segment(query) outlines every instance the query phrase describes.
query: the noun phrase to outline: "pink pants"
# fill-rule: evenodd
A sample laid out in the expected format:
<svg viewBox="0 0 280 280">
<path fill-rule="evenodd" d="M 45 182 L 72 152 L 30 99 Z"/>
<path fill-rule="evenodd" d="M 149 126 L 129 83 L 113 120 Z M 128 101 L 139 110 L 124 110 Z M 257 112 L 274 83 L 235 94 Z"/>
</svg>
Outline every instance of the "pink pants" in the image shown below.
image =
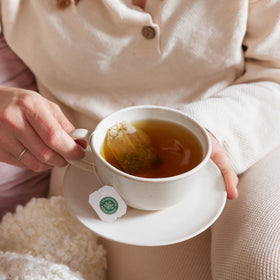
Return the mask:
<svg viewBox="0 0 280 280">
<path fill-rule="evenodd" d="M 13 166 L 0 162 L 0 220 L 4 213 L 8 211 L 13 211 L 18 204 L 24 204 L 30 200 L 30 198 L 35 197 L 47 196 L 49 184 L 49 172 L 38 173 L 25 169 Z M 5 40 L 2 34 L 0 34 L 0 84 L 9 87 L 18 87 L 27 89 L 36 90 L 36 83 L 33 74 L 7 45 Z"/>
</svg>

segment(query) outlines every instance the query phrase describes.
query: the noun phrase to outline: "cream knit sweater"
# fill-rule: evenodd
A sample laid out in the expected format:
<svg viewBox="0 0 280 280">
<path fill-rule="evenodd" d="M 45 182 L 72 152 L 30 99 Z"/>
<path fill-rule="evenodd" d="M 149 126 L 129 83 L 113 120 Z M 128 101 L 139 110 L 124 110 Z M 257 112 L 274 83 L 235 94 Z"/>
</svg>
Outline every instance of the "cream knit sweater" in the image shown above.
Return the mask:
<svg viewBox="0 0 280 280">
<path fill-rule="evenodd" d="M 59 103 L 76 126 L 93 129 L 104 116 L 122 107 L 139 104 L 156 104 L 170 106 L 184 111 L 214 133 L 227 151 L 236 171 L 241 173 L 280 144 L 280 85 L 280 2 L 273 0 L 235 0 L 227 1 L 205 0 L 147 0 L 145 11 L 131 4 L 132 0 L 81 0 L 76 10 L 70 8 L 63 11 L 57 9 L 53 0 L 1 0 L 2 29 L 8 43 L 36 75 L 41 94 Z M 141 33 L 144 26 L 152 27 L 156 36 L 152 39 L 148 39 Z"/>
</svg>

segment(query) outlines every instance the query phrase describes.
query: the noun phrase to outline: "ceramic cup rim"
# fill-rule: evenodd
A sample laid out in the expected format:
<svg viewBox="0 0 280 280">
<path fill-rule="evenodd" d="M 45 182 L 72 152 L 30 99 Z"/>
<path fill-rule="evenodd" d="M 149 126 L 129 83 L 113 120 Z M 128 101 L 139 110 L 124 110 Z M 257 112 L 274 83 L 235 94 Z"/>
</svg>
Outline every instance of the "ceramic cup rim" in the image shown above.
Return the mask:
<svg viewBox="0 0 280 280">
<path fill-rule="evenodd" d="M 101 120 L 92 133 L 90 139 L 90 145 L 92 153 L 95 155 L 95 160 L 98 159 L 105 167 L 109 169 L 114 173 L 120 176 L 131 180 L 145 183 L 149 182 L 150 183 L 162 183 L 180 180 L 184 178 L 189 177 L 198 172 L 202 168 L 203 168 L 210 158 L 212 147 L 210 138 L 206 130 L 196 121 L 182 112 L 178 110 L 171 108 L 163 106 L 153 105 L 139 105 L 135 106 L 132 106 L 121 109 L 110 114 L 102 120 Z M 163 110 L 168 111 L 172 113 L 177 114 L 182 116 L 197 127 L 205 138 L 207 147 L 206 148 L 207 151 L 200 163 L 190 170 L 180 174 L 174 176 L 157 178 L 148 178 L 132 175 L 120 170 L 109 163 L 102 157 L 100 150 L 97 151 L 96 148 L 95 141 L 94 143 L 96 133 L 95 132 L 99 129 L 103 129 L 101 127 L 105 119 L 112 118 L 117 115 L 124 112 L 132 110 L 140 110 L 142 109 Z M 172 120 L 170 121 L 175 123 L 177 122 Z"/>
</svg>

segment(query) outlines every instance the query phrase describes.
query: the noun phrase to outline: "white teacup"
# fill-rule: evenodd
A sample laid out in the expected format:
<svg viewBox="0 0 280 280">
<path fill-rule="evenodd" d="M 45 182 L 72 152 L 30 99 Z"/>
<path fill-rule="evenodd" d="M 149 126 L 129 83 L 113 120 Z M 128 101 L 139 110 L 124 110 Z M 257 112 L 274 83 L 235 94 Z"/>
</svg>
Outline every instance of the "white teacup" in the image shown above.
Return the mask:
<svg viewBox="0 0 280 280">
<path fill-rule="evenodd" d="M 166 208 L 178 203 L 188 195 L 190 188 L 196 185 L 199 178 L 199 173 L 206 165 L 210 159 L 211 149 L 211 144 L 210 139 L 206 131 L 195 121 L 179 111 L 165 107 L 149 105 L 143 105 L 139 106 L 134 106 L 125 108 L 111 114 L 101 121 L 93 132 L 83 129 L 76 129 L 72 134 L 73 138 L 86 140 L 90 151 L 92 162 L 84 160 L 78 161 L 70 161 L 74 165 L 92 172 L 94 170 L 103 184 L 113 186 L 129 206 L 139 209 L 146 210 L 157 210 Z M 153 119 L 163 120 L 176 123 L 190 130 L 197 138 L 201 145 L 203 156 L 201 162 L 191 170 L 175 176 L 162 178 L 144 178 L 131 175 L 124 172 L 116 168 L 110 164 L 102 157 L 101 153 L 107 130 L 113 125 L 125 121 L 140 121 L 138 120 Z"/>
</svg>

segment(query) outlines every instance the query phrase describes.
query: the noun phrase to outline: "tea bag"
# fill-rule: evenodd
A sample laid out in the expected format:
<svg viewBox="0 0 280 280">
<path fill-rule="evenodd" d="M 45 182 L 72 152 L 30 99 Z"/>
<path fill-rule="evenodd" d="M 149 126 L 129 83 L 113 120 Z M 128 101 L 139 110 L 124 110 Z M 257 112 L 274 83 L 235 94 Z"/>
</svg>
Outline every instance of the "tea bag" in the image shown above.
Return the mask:
<svg viewBox="0 0 280 280">
<path fill-rule="evenodd" d="M 159 161 L 159 159 L 155 151 L 151 145 L 151 141 L 149 136 L 142 130 L 133 126 L 129 121 L 125 121 L 114 125 L 108 129 L 106 137 L 106 143 L 112 154 L 123 170 L 127 173 L 134 175 L 139 172 L 144 171 L 150 168 Z"/>
</svg>

